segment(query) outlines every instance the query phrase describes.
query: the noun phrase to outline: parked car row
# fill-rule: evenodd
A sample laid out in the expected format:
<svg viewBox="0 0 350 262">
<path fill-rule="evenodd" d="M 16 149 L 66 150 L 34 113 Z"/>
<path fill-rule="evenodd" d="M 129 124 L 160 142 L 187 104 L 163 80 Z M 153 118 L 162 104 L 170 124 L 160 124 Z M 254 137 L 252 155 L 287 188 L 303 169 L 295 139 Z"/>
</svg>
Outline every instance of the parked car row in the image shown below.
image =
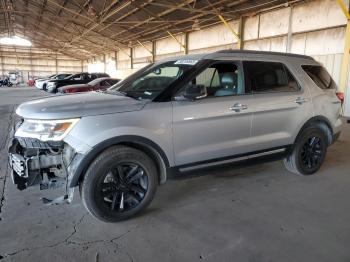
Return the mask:
<svg viewBox="0 0 350 262">
<path fill-rule="evenodd" d="M 49 76 L 44 78 L 40 78 L 35 80 L 35 84 L 36 88 L 44 90 L 51 93 L 68 93 L 85 92 L 99 90 L 105 90 L 115 84 L 120 80 L 115 78 L 110 78 L 109 74 L 103 73 L 91 73 L 81 72 L 83 73 L 71 74 L 57 74 Z"/>
<path fill-rule="evenodd" d="M 115 84 L 119 82 L 119 79 L 107 77 L 102 77 L 92 80 L 91 82 L 84 84 L 80 84 L 68 85 L 62 86 L 57 89 L 57 92 L 62 93 L 71 93 L 84 92 L 100 90 L 105 90 Z"/>
<path fill-rule="evenodd" d="M 47 77 L 35 79 L 35 86 L 36 88 L 46 90 L 47 84 L 50 80 L 63 79 L 71 75 L 72 74 L 55 74 Z"/>
</svg>

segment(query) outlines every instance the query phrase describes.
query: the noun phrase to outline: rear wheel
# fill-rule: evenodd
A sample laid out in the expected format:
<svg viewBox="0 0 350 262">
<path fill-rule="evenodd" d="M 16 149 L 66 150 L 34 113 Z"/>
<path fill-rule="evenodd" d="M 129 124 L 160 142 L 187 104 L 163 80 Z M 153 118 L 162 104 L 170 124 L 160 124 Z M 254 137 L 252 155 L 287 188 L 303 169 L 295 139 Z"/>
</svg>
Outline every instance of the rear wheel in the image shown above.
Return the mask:
<svg viewBox="0 0 350 262">
<path fill-rule="evenodd" d="M 124 220 L 132 216 L 146 208 L 152 200 L 155 194 L 157 186 L 157 170 L 153 161 L 147 155 L 140 151 L 133 148 L 122 146 L 115 146 L 103 152 L 93 161 L 88 170 L 80 187 L 81 194 L 84 205 L 93 216 L 100 220 L 108 222 L 114 222 Z"/>
<path fill-rule="evenodd" d="M 327 149 L 327 136 L 323 128 L 317 125 L 313 125 L 304 129 L 296 142 L 292 151 L 284 160 L 285 167 L 291 172 L 302 175 L 309 175 L 313 174 L 318 171 L 324 161 L 326 155 Z"/>
</svg>

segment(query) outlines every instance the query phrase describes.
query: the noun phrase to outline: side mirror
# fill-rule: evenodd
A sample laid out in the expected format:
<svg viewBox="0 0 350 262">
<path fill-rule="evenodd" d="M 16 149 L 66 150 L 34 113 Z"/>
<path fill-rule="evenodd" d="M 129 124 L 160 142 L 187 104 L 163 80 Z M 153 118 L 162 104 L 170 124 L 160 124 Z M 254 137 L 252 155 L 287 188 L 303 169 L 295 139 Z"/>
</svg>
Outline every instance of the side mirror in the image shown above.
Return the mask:
<svg viewBox="0 0 350 262">
<path fill-rule="evenodd" d="M 206 97 L 207 95 L 207 91 L 205 86 L 203 85 L 196 85 L 190 84 L 188 85 L 187 85 L 184 91 L 183 97 L 184 97 L 187 99 L 194 100 Z"/>
</svg>

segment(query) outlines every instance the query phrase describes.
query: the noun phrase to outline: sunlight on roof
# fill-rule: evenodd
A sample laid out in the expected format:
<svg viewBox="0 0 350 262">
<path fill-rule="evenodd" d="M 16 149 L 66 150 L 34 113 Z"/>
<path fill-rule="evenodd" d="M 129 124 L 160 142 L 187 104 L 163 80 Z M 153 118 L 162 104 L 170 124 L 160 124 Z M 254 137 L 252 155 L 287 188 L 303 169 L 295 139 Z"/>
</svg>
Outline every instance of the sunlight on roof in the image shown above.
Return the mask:
<svg viewBox="0 0 350 262">
<path fill-rule="evenodd" d="M 7 45 L 25 46 L 31 46 L 32 44 L 29 40 L 15 36 L 11 37 L 4 37 L 0 38 L 0 44 Z"/>
</svg>

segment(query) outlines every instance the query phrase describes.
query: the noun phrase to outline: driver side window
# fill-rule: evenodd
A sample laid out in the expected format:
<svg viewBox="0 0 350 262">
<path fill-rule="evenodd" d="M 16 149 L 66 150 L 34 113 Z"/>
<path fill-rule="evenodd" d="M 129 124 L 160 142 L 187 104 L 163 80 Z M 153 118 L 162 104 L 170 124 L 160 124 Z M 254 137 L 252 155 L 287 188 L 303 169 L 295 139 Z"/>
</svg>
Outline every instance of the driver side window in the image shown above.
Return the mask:
<svg viewBox="0 0 350 262">
<path fill-rule="evenodd" d="M 240 64 L 232 62 L 220 62 L 211 65 L 204 70 L 200 73 L 186 85 L 184 89 L 181 93 L 187 92 L 185 88 L 192 87 L 196 87 L 201 89 L 203 94 L 200 98 L 209 97 L 217 97 L 239 95 L 244 94 L 244 84 L 242 70 Z"/>
<path fill-rule="evenodd" d="M 82 80 L 82 75 L 77 75 L 72 79 L 77 80 Z"/>
</svg>

